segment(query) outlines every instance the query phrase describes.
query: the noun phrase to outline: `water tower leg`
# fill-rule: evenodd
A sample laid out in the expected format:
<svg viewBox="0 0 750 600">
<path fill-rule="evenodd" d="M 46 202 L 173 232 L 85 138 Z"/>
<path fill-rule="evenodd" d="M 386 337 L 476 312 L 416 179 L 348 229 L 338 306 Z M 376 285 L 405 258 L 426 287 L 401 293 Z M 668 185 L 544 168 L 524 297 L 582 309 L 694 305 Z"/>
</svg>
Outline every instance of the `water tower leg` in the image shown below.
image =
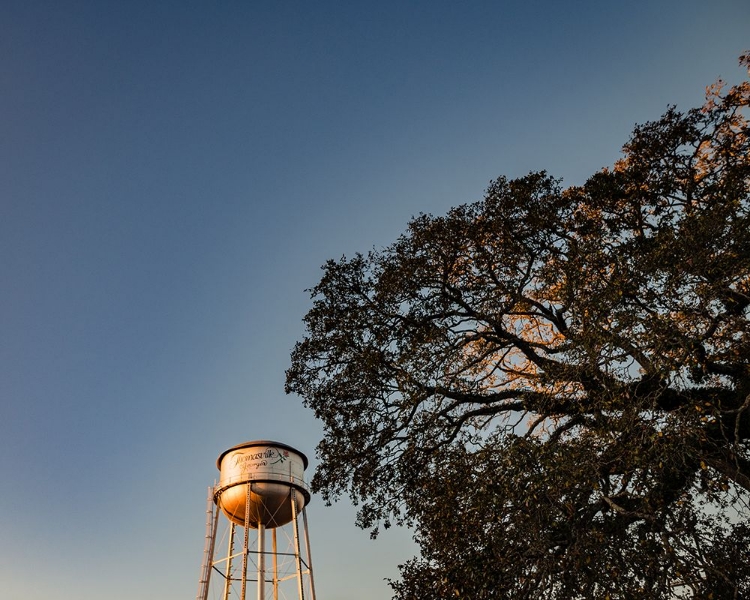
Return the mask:
<svg viewBox="0 0 750 600">
<path fill-rule="evenodd" d="M 245 508 L 244 529 L 243 558 L 241 581 L 241 589 L 240 600 L 246 600 L 247 568 L 248 564 L 249 546 L 250 512 L 251 501 L 252 483 L 247 486 L 247 491 Z"/>
<path fill-rule="evenodd" d="M 229 533 L 229 537 L 227 555 L 227 561 L 225 575 L 225 582 L 223 600 L 228 600 L 231 587 L 232 563 L 232 559 L 234 551 L 234 546 L 235 530 L 236 526 L 235 523 L 231 523 Z"/>
<path fill-rule="evenodd" d="M 298 522 L 297 499 L 297 493 L 296 489 L 292 489 L 291 494 L 291 501 L 292 517 L 295 551 L 296 568 L 297 572 L 298 588 L 298 596 L 299 600 L 304 600 L 304 591 L 302 577 L 302 567 L 300 543 L 299 537 Z"/>
<path fill-rule="evenodd" d="M 303 524 L 306 549 L 308 565 L 307 564 L 310 587 L 310 593 L 311 595 L 310 600 L 316 600 L 313 572 L 313 568 L 309 535 L 307 512 L 304 508 L 302 512 L 303 520 Z"/>
<path fill-rule="evenodd" d="M 277 544 L 277 539 L 276 528 L 272 528 L 272 552 L 273 574 L 273 599 L 278 600 L 278 567 Z"/>
<path fill-rule="evenodd" d="M 265 600 L 265 527 L 260 521 L 257 526 L 258 530 L 258 550 L 259 554 L 258 563 L 258 592 L 257 596 L 258 600 Z"/>
</svg>

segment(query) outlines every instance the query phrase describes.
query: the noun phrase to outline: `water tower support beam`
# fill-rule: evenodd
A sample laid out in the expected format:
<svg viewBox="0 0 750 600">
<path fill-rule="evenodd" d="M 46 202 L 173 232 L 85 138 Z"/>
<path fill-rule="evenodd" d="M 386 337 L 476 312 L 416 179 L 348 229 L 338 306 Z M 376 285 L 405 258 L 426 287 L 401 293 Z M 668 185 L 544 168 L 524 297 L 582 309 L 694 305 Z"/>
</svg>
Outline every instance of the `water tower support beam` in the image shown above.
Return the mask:
<svg viewBox="0 0 750 600">
<path fill-rule="evenodd" d="M 304 593 L 302 577 L 302 569 L 301 552 L 299 536 L 298 523 L 297 498 L 297 493 L 296 489 L 292 488 L 291 493 L 291 501 L 292 519 L 294 539 L 296 567 L 297 573 L 298 586 L 299 600 L 304 600 Z"/>
<path fill-rule="evenodd" d="M 310 587 L 311 600 L 316 600 L 313 572 L 313 568 L 311 551 L 308 526 L 307 511 L 303 509 L 302 513 L 304 533 L 307 556 L 307 564 Z"/>
<path fill-rule="evenodd" d="M 249 548 L 250 510 L 251 504 L 252 484 L 247 484 L 247 488 L 245 509 L 244 518 L 244 530 L 243 553 L 243 559 L 241 579 L 241 591 L 240 600 L 246 600 L 247 571 L 249 554 Z"/>
<path fill-rule="evenodd" d="M 278 600 L 278 585 L 279 581 L 278 576 L 278 567 L 277 544 L 277 535 L 276 528 L 272 528 L 272 552 L 273 574 L 273 596 L 274 600 Z"/>
<path fill-rule="evenodd" d="M 229 536 L 227 556 L 227 561 L 225 575 L 225 585 L 224 589 L 223 600 L 228 600 L 231 587 L 232 563 L 234 548 L 235 529 L 237 525 L 231 523 L 229 531 Z"/>
<path fill-rule="evenodd" d="M 258 592 L 257 596 L 258 600 L 265 600 L 265 527 L 260 520 L 257 527 L 258 531 L 258 550 L 259 554 L 258 563 Z"/>
</svg>

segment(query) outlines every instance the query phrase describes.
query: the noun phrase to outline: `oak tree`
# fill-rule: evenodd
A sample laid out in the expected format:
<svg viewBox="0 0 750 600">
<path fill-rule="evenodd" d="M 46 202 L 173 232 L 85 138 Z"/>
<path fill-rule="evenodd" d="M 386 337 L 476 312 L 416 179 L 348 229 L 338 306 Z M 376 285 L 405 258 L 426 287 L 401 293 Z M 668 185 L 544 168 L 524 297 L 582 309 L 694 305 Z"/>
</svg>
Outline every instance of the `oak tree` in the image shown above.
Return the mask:
<svg viewBox="0 0 750 600">
<path fill-rule="evenodd" d="M 492 182 L 481 201 L 456 207 L 444 216 L 419 215 L 396 242 L 381 250 L 325 263 L 306 321 L 306 335 L 294 348 L 286 391 L 300 395 L 325 426 L 313 488 L 329 502 L 346 495 L 359 505 L 358 524 L 375 532 L 394 523 L 411 525 L 421 554 L 401 567 L 401 578 L 391 584 L 398 600 L 453 598 L 736 598 L 750 595 L 750 325 L 750 131 L 744 112 L 750 102 L 750 82 L 730 87 L 711 85 L 705 106 L 682 113 L 672 106 L 660 119 L 636 127 L 620 161 L 593 176 L 582 186 L 566 187 L 544 172 Z"/>
</svg>

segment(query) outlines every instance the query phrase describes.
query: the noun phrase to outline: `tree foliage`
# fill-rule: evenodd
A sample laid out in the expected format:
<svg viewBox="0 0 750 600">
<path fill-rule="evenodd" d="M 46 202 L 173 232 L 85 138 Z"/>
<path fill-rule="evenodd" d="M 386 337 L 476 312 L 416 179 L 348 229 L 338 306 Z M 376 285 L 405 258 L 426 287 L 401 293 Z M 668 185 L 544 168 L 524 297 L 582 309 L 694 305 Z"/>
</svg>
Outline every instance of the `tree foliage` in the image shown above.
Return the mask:
<svg viewBox="0 0 750 600">
<path fill-rule="evenodd" d="M 329 502 L 345 494 L 359 504 L 358 525 L 374 530 L 395 523 L 412 525 L 421 555 L 401 567 L 401 580 L 391 583 L 398 600 L 453 598 L 736 598 L 750 594 L 750 529 L 747 522 L 750 483 L 750 129 L 743 113 L 750 102 L 750 82 L 731 87 L 710 86 L 705 106 L 682 113 L 672 106 L 659 120 L 636 127 L 620 161 L 578 186 L 565 188 L 545 172 L 492 182 L 483 200 L 454 208 L 444 216 L 419 215 L 396 242 L 382 250 L 326 263 L 305 320 L 307 333 L 294 350 L 286 390 L 300 395 L 326 427 L 312 486 Z"/>
</svg>

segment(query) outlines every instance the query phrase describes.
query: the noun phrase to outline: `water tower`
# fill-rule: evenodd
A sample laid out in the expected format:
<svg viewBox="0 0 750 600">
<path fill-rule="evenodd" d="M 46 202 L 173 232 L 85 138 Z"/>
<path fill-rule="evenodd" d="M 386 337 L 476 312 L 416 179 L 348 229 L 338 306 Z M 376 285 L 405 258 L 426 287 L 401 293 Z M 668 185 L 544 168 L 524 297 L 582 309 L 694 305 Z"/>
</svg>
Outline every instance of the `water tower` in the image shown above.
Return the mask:
<svg viewBox="0 0 750 600">
<path fill-rule="evenodd" d="M 214 590 L 213 598 L 246 600 L 248 582 L 257 584 L 257 600 L 315 599 L 306 507 L 310 500 L 310 493 L 303 474 L 309 462 L 304 454 L 285 444 L 266 440 L 258 440 L 237 445 L 223 452 L 216 461 L 220 473 L 219 482 L 209 489 L 206 514 L 206 540 L 197 600 L 208 600 L 210 591 Z M 267 529 L 271 535 L 271 548 L 267 544 Z M 227 552 L 217 552 L 217 541 Z M 303 531 L 300 536 L 299 519 L 302 515 Z M 217 540 L 221 528 L 223 540 Z"/>
</svg>

